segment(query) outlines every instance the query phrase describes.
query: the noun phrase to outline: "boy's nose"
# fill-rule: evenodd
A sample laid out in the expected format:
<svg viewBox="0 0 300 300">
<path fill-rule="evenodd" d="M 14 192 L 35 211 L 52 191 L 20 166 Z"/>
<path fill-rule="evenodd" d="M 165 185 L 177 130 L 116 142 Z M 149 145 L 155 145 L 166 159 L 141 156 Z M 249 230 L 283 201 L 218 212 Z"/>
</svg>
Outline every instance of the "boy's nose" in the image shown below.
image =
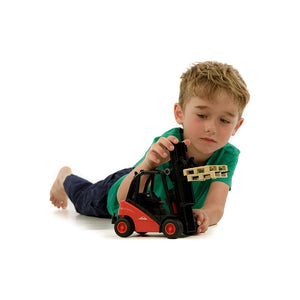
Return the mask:
<svg viewBox="0 0 300 300">
<path fill-rule="evenodd" d="M 206 122 L 205 130 L 207 133 L 214 134 L 216 133 L 216 129 L 215 122 L 212 120 Z"/>
</svg>

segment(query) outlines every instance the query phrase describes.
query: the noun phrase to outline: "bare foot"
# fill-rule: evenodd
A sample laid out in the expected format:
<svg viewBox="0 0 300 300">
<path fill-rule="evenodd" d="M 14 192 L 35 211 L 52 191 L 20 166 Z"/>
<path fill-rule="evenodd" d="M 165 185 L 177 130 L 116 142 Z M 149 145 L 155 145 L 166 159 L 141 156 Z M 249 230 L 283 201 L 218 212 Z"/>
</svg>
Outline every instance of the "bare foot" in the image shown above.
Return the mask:
<svg viewBox="0 0 300 300">
<path fill-rule="evenodd" d="M 64 183 L 66 177 L 72 174 L 71 168 L 67 167 L 63 167 L 59 172 L 55 181 L 54 182 L 50 192 L 50 200 L 55 207 L 64 209 L 67 207 L 68 203 L 68 197 L 64 189 L 63 183 Z"/>
</svg>

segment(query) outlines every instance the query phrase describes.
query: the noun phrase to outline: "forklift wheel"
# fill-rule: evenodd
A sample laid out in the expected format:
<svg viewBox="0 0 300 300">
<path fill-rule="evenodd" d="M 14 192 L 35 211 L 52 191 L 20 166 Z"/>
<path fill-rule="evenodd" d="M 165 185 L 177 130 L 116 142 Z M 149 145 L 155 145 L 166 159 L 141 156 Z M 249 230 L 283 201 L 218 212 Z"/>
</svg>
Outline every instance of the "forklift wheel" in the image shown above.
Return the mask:
<svg viewBox="0 0 300 300">
<path fill-rule="evenodd" d="M 114 226 L 114 227 L 116 234 L 120 236 L 121 237 L 127 237 L 131 235 L 133 233 L 134 229 L 134 224 L 130 217 L 125 217 L 117 220 Z"/>
<path fill-rule="evenodd" d="M 175 239 L 182 235 L 183 229 L 183 225 L 181 221 L 177 219 L 168 219 L 164 221 L 162 227 L 162 231 L 167 238 L 171 239 Z"/>
</svg>

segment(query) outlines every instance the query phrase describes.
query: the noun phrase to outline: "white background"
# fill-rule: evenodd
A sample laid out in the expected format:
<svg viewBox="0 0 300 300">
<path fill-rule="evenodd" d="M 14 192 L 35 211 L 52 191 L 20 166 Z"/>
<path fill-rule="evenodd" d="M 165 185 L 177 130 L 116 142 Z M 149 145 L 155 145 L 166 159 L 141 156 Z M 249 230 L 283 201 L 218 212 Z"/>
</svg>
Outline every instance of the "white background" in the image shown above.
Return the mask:
<svg viewBox="0 0 300 300">
<path fill-rule="evenodd" d="M 129 297 L 133 299 L 191 298 L 202 299 L 270 299 L 275 296 L 286 299 L 299 299 L 299 249 L 299 142 L 299 25 L 299 7 L 297 1 L 166 1 L 65 1 L 10 1 L 0 3 L 0 57 L 1 199 L 1 254 L 0 258 L 1 286 L 2 299 L 18 299 L 28 297 L 32 299 L 96 299 L 102 297 Z M 223 219 L 205 234 L 176 240 L 169 240 L 161 236 L 117 238 L 109 221 L 79 216 L 70 204 L 67 211 L 56 210 L 49 201 L 49 190 L 60 167 L 69 164 L 77 174 L 96 182 L 115 170 L 133 165 L 144 153 L 155 137 L 176 125 L 173 118 L 173 105 L 178 99 L 180 76 L 193 62 L 213 60 L 229 63 L 238 69 L 248 85 L 252 100 L 244 113 L 245 123 L 231 142 L 242 151 Z"/>
</svg>

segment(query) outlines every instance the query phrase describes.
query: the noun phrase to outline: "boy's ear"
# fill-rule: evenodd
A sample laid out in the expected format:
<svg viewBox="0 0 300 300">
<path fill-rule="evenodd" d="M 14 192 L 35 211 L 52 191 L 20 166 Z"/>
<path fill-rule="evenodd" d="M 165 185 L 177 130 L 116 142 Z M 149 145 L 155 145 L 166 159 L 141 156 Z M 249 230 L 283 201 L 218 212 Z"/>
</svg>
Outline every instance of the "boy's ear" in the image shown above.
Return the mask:
<svg viewBox="0 0 300 300">
<path fill-rule="evenodd" d="M 234 136 L 243 123 L 244 122 L 244 118 L 241 118 L 237 123 L 236 127 L 235 127 L 233 132 L 232 135 L 233 136 Z"/>
<path fill-rule="evenodd" d="M 179 103 L 175 103 L 174 108 L 174 114 L 176 122 L 180 125 L 184 124 L 183 123 L 183 111 Z"/>
</svg>

